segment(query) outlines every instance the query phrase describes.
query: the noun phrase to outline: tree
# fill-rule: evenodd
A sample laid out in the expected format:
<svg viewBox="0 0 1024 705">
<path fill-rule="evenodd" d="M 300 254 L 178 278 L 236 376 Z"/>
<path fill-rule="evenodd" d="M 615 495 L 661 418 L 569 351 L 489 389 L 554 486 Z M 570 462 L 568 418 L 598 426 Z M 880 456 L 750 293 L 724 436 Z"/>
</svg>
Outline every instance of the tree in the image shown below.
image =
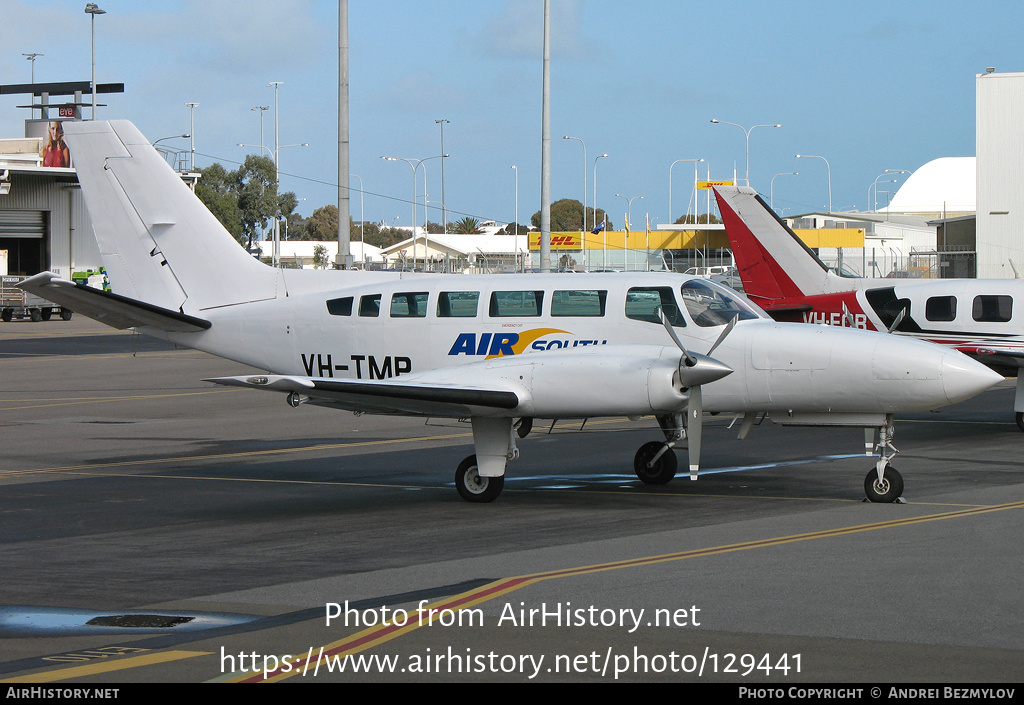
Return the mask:
<svg viewBox="0 0 1024 705">
<path fill-rule="evenodd" d="M 515 235 L 517 232 L 521 235 L 527 234 L 531 230 L 536 229 L 523 224 L 510 223 L 497 233 L 504 235 Z"/>
<path fill-rule="evenodd" d="M 241 214 L 238 208 L 238 202 L 234 187 L 235 180 L 231 172 L 226 171 L 218 162 L 201 170 L 202 177 L 196 182 L 195 193 L 211 212 L 236 240 L 244 242 Z"/>
<path fill-rule="evenodd" d="M 709 214 L 703 214 L 699 216 L 689 215 L 690 214 L 679 217 L 674 224 L 695 224 L 693 223 L 705 224 L 709 223 Z M 719 224 L 723 221 L 717 216 L 710 214 L 710 224 Z"/>
<path fill-rule="evenodd" d="M 306 234 L 308 239 L 321 241 L 336 240 L 338 235 L 338 209 L 336 205 L 329 204 L 315 210 L 306 221 Z"/>
<path fill-rule="evenodd" d="M 294 193 L 283 194 L 278 198 L 275 168 L 272 160 L 266 157 L 250 155 L 239 169 L 229 172 L 221 165 L 216 163 L 202 170 L 202 175 L 196 185 L 196 194 L 231 234 L 241 243 L 250 247 L 258 229 L 266 227 L 268 222 L 275 217 L 279 209 L 286 215 L 291 214 L 298 202 Z"/>
<path fill-rule="evenodd" d="M 451 228 L 451 232 L 458 234 L 479 234 L 479 220 L 470 216 L 467 216 L 452 224 Z"/>
<path fill-rule="evenodd" d="M 265 228 L 270 220 L 276 216 L 278 209 L 278 197 L 275 166 L 272 160 L 267 157 L 249 154 L 236 174 L 238 205 L 241 216 L 243 231 L 251 244 L 257 232 L 257 226 Z"/>
<path fill-rule="evenodd" d="M 328 252 L 326 247 L 321 244 L 314 245 L 313 256 L 314 268 L 319 269 L 326 269 L 329 263 L 328 260 Z"/>
<path fill-rule="evenodd" d="M 551 204 L 551 232 L 564 232 L 579 231 L 583 225 L 583 206 L 580 201 L 573 199 L 562 199 Z M 593 227 L 592 223 L 600 224 L 605 221 L 606 215 L 604 209 L 597 209 L 595 218 L 594 208 L 586 208 L 588 229 Z M 531 218 L 531 222 L 535 228 L 539 229 L 541 225 L 541 214 L 539 210 Z M 606 229 L 613 230 L 612 221 L 608 218 Z"/>
</svg>

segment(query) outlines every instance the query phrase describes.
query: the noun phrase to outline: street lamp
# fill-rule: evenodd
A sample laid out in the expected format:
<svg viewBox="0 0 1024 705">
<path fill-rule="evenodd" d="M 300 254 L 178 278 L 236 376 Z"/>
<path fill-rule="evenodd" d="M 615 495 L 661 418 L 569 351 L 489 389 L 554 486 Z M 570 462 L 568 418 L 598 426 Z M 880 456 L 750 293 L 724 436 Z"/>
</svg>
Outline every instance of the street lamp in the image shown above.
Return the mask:
<svg viewBox="0 0 1024 705">
<path fill-rule="evenodd" d="M 417 242 L 415 233 L 416 223 L 416 213 L 417 197 L 416 176 L 418 168 L 427 160 L 447 157 L 448 155 L 442 154 L 417 160 L 409 158 L 400 158 L 384 156 L 380 158 L 389 161 L 402 161 L 408 164 L 412 170 L 413 184 L 411 235 L 413 242 L 413 269 L 415 269 L 417 254 Z M 424 211 L 425 217 L 424 226 L 425 250 L 429 245 L 429 240 L 427 236 L 427 224 L 428 226 L 426 185 L 425 183 L 424 194 Z M 425 263 L 427 260 L 427 254 L 425 251 Z M 425 166 L 423 171 L 427 172 Z"/>
<path fill-rule="evenodd" d="M 587 172 L 586 165 L 587 163 L 586 148 L 584 141 L 580 138 L 568 136 L 564 136 L 562 139 L 579 141 L 583 147 L 583 200 L 583 216 L 582 231 L 586 232 L 586 206 L 587 184 Z"/>
<path fill-rule="evenodd" d="M 593 211 L 592 228 L 596 228 L 597 206 L 597 161 L 601 158 L 606 158 L 610 156 L 606 153 L 596 157 L 594 161 L 593 172 Z"/>
<path fill-rule="evenodd" d="M 96 119 L 97 100 L 96 83 L 95 58 L 95 15 L 106 14 L 106 11 L 102 10 L 94 3 L 88 3 L 85 8 L 84 12 L 91 15 L 91 39 L 92 73 L 91 83 L 92 91 L 92 120 Z"/>
<path fill-rule="evenodd" d="M 878 176 L 868 190 L 868 202 L 869 208 L 873 212 L 877 211 L 877 184 L 879 183 L 879 179 L 894 174 L 902 174 L 911 173 L 907 170 L 899 170 L 887 169 L 884 173 Z M 881 183 L 896 183 L 898 179 L 892 179 Z M 873 200 L 871 197 L 872 188 L 874 188 L 875 193 L 875 197 Z"/>
<path fill-rule="evenodd" d="M 803 155 L 797 154 L 795 158 L 817 158 L 822 159 L 826 163 L 828 179 L 829 205 L 829 213 L 832 213 L 832 193 L 831 178 L 830 165 L 828 161 L 825 157 L 818 155 Z"/>
<path fill-rule="evenodd" d="M 30 73 L 31 81 L 34 85 L 34 63 L 37 57 L 45 55 L 41 53 L 23 53 L 22 55 L 26 57 L 27 60 L 31 62 Z"/>
<path fill-rule="evenodd" d="M 444 160 L 442 157 L 441 166 L 442 210 L 443 220 L 442 226 L 444 235 L 447 231 L 447 217 L 445 193 Z M 444 144 L 444 125 L 451 122 L 446 119 L 435 120 L 435 124 L 438 124 L 440 128 L 440 154 L 445 155 Z"/>
<path fill-rule="evenodd" d="M 511 170 L 515 172 L 515 231 L 516 237 L 519 237 L 519 168 L 514 163 Z"/>
<path fill-rule="evenodd" d="M 185 106 L 190 108 L 190 171 L 194 171 L 194 158 L 195 154 L 194 137 L 194 109 L 200 104 L 195 102 L 190 102 L 185 104 Z"/>
<path fill-rule="evenodd" d="M 741 129 L 745 133 L 746 151 L 746 164 L 745 183 L 749 188 L 749 142 L 750 132 L 757 127 L 770 127 L 779 128 L 783 126 L 780 124 L 771 124 L 755 125 L 748 129 L 743 128 L 741 125 L 734 123 L 722 121 L 715 119 L 711 119 L 710 122 L 714 124 L 726 124 L 735 126 Z"/>
<path fill-rule="evenodd" d="M 620 197 L 627 201 L 627 215 L 626 213 L 627 221 L 626 226 L 627 232 L 629 227 L 629 223 L 631 220 L 631 204 L 633 200 L 639 199 L 643 200 L 644 196 L 637 196 L 629 197 L 619 194 L 615 194 L 616 197 Z"/>
<path fill-rule="evenodd" d="M 364 229 L 365 225 L 364 202 L 364 197 L 363 183 L 361 177 L 351 173 L 349 177 L 353 177 L 359 180 L 360 201 L 361 211 L 360 215 L 361 255 L 365 268 L 366 257 L 365 250 L 365 236 Z"/>
<path fill-rule="evenodd" d="M 776 177 L 786 175 L 799 175 L 799 172 L 788 172 L 784 173 L 775 174 L 772 178 L 770 184 L 770 206 L 773 211 L 774 209 L 773 201 L 774 187 L 774 181 Z"/>
<path fill-rule="evenodd" d="M 695 176 L 695 185 L 697 180 L 697 163 L 706 161 L 702 158 L 697 159 L 680 159 L 676 160 L 670 165 L 669 174 L 669 217 L 668 222 L 673 223 L 674 221 L 672 217 L 672 171 L 675 164 L 682 162 L 694 162 Z"/>
</svg>

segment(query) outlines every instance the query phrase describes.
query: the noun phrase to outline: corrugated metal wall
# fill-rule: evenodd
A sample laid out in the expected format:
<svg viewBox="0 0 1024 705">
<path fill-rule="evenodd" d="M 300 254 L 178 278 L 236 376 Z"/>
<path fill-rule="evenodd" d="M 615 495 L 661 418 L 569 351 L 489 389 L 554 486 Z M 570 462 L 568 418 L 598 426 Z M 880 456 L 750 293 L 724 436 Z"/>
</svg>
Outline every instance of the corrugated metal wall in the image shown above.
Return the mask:
<svg viewBox="0 0 1024 705">
<path fill-rule="evenodd" d="M 7 214 L 6 221 L 29 219 L 37 222 L 41 218 L 46 228 L 47 250 L 50 271 L 69 278 L 72 272 L 87 269 L 97 270 L 101 265 L 101 260 L 79 187 L 74 184 L 46 175 L 15 173 L 10 174 L 11 192 L 0 197 L 0 214 Z"/>
</svg>

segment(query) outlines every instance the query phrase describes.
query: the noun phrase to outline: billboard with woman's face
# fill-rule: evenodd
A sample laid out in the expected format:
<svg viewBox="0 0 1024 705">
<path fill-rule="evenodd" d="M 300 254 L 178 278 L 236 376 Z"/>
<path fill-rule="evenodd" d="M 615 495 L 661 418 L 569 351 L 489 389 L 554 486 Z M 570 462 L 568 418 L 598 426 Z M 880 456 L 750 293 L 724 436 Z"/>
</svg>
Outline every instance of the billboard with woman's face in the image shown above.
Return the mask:
<svg viewBox="0 0 1024 705">
<path fill-rule="evenodd" d="M 43 139 L 42 146 L 39 153 L 42 160 L 42 166 L 65 168 L 72 166 L 69 149 L 64 139 L 64 132 L 61 120 L 35 120 L 26 122 L 26 137 L 39 137 Z"/>
</svg>

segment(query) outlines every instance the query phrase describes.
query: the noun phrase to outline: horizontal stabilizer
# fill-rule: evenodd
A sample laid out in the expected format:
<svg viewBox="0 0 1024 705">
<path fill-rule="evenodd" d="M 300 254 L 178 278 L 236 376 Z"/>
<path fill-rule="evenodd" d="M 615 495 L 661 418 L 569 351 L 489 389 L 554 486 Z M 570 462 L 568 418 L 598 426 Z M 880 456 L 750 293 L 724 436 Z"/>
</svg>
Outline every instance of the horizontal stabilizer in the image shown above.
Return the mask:
<svg viewBox="0 0 1024 705">
<path fill-rule="evenodd" d="M 211 322 L 171 310 L 163 308 L 60 278 L 52 272 L 42 272 L 18 283 L 18 287 L 68 309 L 118 329 L 137 328 L 147 328 L 170 332 L 199 332 L 211 328 Z"/>
<path fill-rule="evenodd" d="M 462 385 L 434 384 L 421 381 L 410 383 L 394 380 L 369 381 L 353 379 L 326 379 L 297 376 L 263 375 L 251 375 L 240 377 L 213 378 L 204 380 L 217 384 L 299 394 L 301 403 L 306 402 L 368 413 L 433 416 L 457 418 L 490 411 L 495 415 L 515 409 L 520 403 L 519 396 L 513 391 Z"/>
</svg>

